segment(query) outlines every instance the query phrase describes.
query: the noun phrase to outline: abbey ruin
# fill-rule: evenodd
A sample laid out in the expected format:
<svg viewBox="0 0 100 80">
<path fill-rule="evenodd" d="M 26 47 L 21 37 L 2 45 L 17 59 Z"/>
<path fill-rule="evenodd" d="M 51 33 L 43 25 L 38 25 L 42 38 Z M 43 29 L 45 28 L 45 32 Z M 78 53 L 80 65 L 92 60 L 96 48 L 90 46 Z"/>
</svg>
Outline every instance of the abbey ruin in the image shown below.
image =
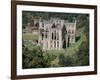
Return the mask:
<svg viewBox="0 0 100 80">
<path fill-rule="evenodd" d="M 75 39 L 76 25 L 76 21 L 72 22 L 66 21 L 68 20 L 64 20 L 57 18 L 50 18 L 49 20 L 43 19 L 39 18 L 41 19 L 33 19 L 32 23 L 27 26 L 31 25 L 32 26 L 28 28 L 30 32 L 31 31 L 32 31 L 34 35 L 35 34 L 39 35 L 38 39 L 38 43 L 37 44 L 42 46 L 43 48 L 43 50 L 59 50 L 69 47 L 70 43 L 75 43 Z"/>
</svg>

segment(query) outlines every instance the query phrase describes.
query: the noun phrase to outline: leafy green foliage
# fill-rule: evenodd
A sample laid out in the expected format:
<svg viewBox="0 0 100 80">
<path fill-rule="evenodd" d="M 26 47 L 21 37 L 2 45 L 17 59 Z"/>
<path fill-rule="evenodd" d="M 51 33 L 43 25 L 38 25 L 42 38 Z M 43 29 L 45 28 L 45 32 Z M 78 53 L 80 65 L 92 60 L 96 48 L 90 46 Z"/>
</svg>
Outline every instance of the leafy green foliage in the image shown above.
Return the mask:
<svg viewBox="0 0 100 80">
<path fill-rule="evenodd" d="M 30 33 L 27 33 L 23 34 L 23 39 L 26 40 L 38 40 L 38 35 L 37 35 Z"/>
<path fill-rule="evenodd" d="M 22 54 L 23 55 L 23 68 L 44 68 L 44 67 L 49 67 L 50 65 L 49 55 L 48 54 L 44 54 L 42 50 L 39 46 L 31 46 L 31 49 L 30 48 L 29 45 L 26 44 L 26 45 L 23 45 L 23 54 Z M 25 44 L 25 43 L 24 43 Z M 30 44 L 30 43 L 29 44 Z"/>
<path fill-rule="evenodd" d="M 73 60 L 70 56 L 66 56 L 66 58 L 62 53 L 59 57 L 59 64 L 64 67 L 65 66 L 72 66 L 73 64 Z"/>
<path fill-rule="evenodd" d="M 82 43 L 79 48 L 79 50 L 77 54 L 78 58 L 77 59 L 77 64 L 80 65 L 84 66 L 89 65 L 89 48 L 87 44 L 87 42 L 82 42 Z"/>
</svg>

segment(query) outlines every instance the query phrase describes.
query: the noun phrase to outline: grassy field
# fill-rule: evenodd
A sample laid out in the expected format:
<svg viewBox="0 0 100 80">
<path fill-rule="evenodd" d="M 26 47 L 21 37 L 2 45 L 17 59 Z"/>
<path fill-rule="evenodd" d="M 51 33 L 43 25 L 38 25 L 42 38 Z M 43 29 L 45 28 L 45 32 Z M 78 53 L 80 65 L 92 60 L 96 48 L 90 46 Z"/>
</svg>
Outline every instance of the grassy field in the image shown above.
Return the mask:
<svg viewBox="0 0 100 80">
<path fill-rule="evenodd" d="M 23 39 L 26 40 L 38 40 L 38 35 L 35 35 L 31 33 L 27 33 L 23 34 Z"/>
</svg>

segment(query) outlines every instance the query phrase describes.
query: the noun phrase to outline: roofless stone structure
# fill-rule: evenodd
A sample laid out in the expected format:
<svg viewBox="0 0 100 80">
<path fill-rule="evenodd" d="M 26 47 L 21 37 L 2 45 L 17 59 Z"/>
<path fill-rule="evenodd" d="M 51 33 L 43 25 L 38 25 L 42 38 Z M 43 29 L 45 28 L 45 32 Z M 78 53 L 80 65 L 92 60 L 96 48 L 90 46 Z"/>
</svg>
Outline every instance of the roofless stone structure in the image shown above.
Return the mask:
<svg viewBox="0 0 100 80">
<path fill-rule="evenodd" d="M 70 43 L 75 43 L 75 39 L 76 25 L 76 21 L 72 22 L 68 22 L 68 21 L 57 18 L 52 18 L 48 20 L 40 19 L 38 21 L 39 26 L 38 31 L 39 36 L 38 40 L 38 44 L 43 46 L 43 50 L 59 50 L 69 47 Z"/>
</svg>

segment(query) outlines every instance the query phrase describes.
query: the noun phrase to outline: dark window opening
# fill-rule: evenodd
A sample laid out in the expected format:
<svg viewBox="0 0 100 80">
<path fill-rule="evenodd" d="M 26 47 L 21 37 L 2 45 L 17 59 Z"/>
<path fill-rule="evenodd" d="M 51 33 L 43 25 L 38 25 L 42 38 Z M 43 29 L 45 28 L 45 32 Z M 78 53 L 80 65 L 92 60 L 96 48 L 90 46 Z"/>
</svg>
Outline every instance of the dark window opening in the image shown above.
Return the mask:
<svg viewBox="0 0 100 80">
<path fill-rule="evenodd" d="M 53 23 L 52 28 L 56 28 L 56 25 L 54 24 Z"/>
<path fill-rule="evenodd" d="M 53 32 L 52 34 L 52 41 L 53 39 Z"/>
<path fill-rule="evenodd" d="M 45 35 L 46 39 L 47 37 L 47 32 Z"/>
<path fill-rule="evenodd" d="M 74 30 L 72 30 L 72 35 L 74 32 Z"/>
<path fill-rule="evenodd" d="M 39 23 L 36 23 L 35 26 L 38 27 L 39 25 Z"/>
<path fill-rule="evenodd" d="M 56 41 L 54 41 L 54 46 L 56 49 Z"/>
<path fill-rule="evenodd" d="M 70 36 L 68 36 L 68 43 L 67 44 L 69 48 L 70 39 Z"/>
<path fill-rule="evenodd" d="M 42 39 L 43 41 L 44 34 L 42 32 Z"/>
<path fill-rule="evenodd" d="M 63 43 L 63 47 L 65 50 L 66 46 L 66 40 L 64 40 Z"/>
<path fill-rule="evenodd" d="M 56 39 L 56 34 L 55 36 L 55 41 Z"/>
<path fill-rule="evenodd" d="M 69 30 L 68 33 L 71 33 L 71 30 Z"/>
</svg>

